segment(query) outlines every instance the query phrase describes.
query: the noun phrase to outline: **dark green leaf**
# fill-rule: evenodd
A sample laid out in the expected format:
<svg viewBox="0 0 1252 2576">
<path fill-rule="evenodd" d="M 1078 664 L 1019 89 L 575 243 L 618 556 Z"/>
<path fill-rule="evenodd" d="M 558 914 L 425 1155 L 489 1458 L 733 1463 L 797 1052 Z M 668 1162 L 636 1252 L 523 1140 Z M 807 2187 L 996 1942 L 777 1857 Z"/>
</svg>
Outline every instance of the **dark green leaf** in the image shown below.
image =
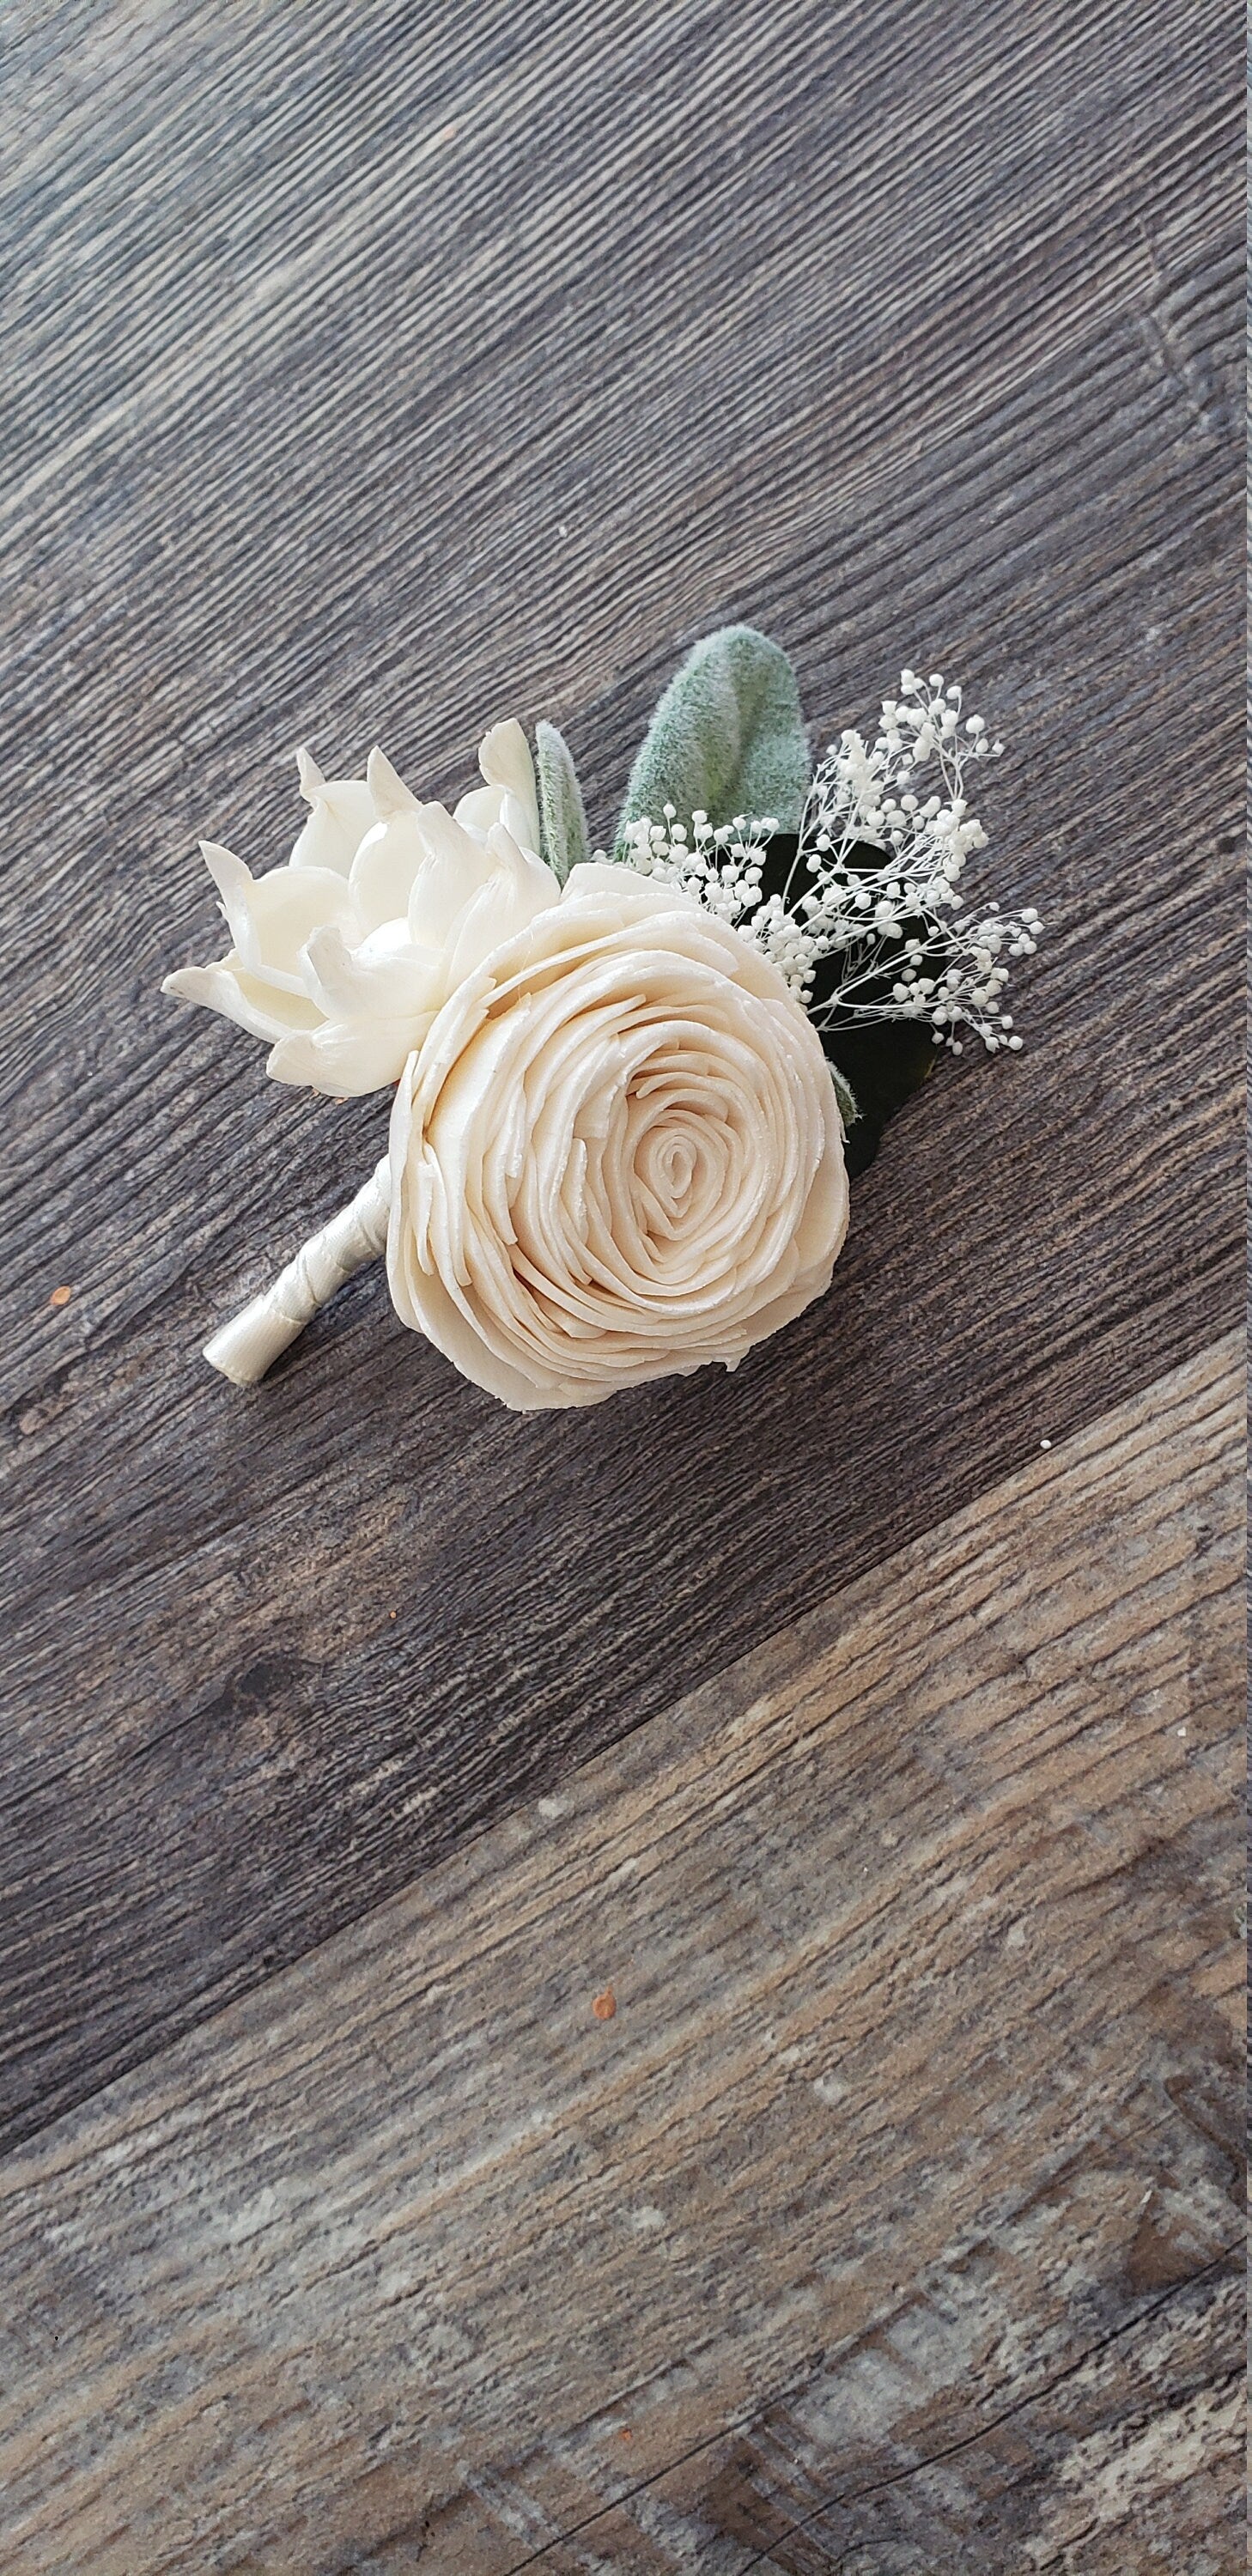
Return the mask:
<svg viewBox="0 0 1252 2576">
<path fill-rule="evenodd" d="M 938 1052 L 928 1023 L 896 1018 L 874 1023 L 866 1020 L 820 1032 L 825 1053 L 855 1095 L 858 1116 L 847 1132 L 846 1157 L 850 1176 L 855 1177 L 874 1160 L 886 1123 L 931 1073 Z M 765 853 L 761 890 L 763 898 L 786 892 L 797 852 L 796 834 L 779 834 L 770 841 Z M 839 975 L 838 960 L 832 957 L 819 964 L 812 999 L 816 1008 L 829 998 Z M 885 997 L 895 979 L 897 959 L 913 926 L 907 923 L 899 941 L 888 951 L 881 980 Z M 882 852 L 867 846 L 848 854 L 854 869 L 860 856 L 864 872 L 871 873 L 881 865 Z M 793 880 L 789 889 L 793 900 L 798 888 Z"/>
<path fill-rule="evenodd" d="M 848 1172 L 854 1178 L 874 1161 L 884 1128 L 891 1118 L 931 1073 L 938 1052 L 926 1023 L 896 1020 L 823 1035 L 823 1045 L 828 1056 L 851 1086 L 857 1102 L 858 1118 L 848 1130 L 845 1149 Z"/>
</svg>

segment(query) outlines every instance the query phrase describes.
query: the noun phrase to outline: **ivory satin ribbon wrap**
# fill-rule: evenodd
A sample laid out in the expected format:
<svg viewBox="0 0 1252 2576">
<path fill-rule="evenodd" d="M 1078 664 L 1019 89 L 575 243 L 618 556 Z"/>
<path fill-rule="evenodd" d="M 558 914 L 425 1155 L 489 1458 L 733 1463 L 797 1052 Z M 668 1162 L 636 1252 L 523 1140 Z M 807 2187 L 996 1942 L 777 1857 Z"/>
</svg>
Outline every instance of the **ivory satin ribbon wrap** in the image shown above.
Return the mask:
<svg viewBox="0 0 1252 2576">
<path fill-rule="evenodd" d="M 311 1319 L 348 1279 L 385 1249 L 389 1216 L 390 1166 L 384 1158 L 347 1208 L 309 1239 L 272 1285 L 204 1344 L 204 1358 L 237 1385 L 256 1384 Z"/>
</svg>

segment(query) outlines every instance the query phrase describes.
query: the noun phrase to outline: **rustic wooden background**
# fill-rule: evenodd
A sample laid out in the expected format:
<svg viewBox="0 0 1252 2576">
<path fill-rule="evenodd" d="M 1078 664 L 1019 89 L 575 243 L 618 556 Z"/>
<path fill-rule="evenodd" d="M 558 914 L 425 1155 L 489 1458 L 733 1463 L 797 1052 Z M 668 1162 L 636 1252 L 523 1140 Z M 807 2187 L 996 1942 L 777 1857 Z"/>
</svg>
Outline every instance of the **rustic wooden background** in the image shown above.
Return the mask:
<svg viewBox="0 0 1252 2576">
<path fill-rule="evenodd" d="M 4 692 L 9 859 L 4 953 L 6 1629 L 0 2026 L 0 2562 L 7 2570 L 499 2576 L 524 2568 L 1094 2576 L 1234 2569 L 1234 2111 L 1238 1200 L 1238 22 L 1204 0 L 926 7 L 719 0 L 416 8 L 328 0 L 19 0 L 4 14 Z M 197 1345 L 368 1167 L 385 1115 L 267 1087 L 249 1040 L 159 998 L 160 974 L 216 940 L 199 832 L 270 865 L 295 830 L 293 744 L 345 767 L 378 739 L 424 793 L 459 792 L 488 720 L 549 714 L 569 733 L 604 829 L 658 687 L 697 633 L 744 615 L 788 645 L 822 734 L 868 711 L 906 659 L 958 674 L 1011 745 L 988 802 L 999 893 L 1040 905 L 1049 936 L 1019 995 L 1022 1059 L 942 1066 L 862 1182 L 831 1299 L 745 1366 L 553 1422 L 504 1414 L 393 1322 L 378 1277 L 359 1280 L 255 1395 L 211 1378 Z"/>
</svg>

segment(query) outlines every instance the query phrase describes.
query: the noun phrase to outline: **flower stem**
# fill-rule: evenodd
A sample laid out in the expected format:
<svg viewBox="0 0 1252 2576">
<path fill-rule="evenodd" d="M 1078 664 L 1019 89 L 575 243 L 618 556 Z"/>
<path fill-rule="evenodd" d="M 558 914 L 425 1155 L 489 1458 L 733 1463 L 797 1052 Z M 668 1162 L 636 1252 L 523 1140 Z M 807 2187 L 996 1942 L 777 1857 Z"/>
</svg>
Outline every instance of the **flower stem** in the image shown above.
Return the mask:
<svg viewBox="0 0 1252 2576">
<path fill-rule="evenodd" d="M 355 1272 L 382 1253 L 386 1242 L 389 1208 L 389 1164 L 384 1158 L 350 1204 L 308 1240 L 271 1286 L 215 1333 L 203 1347 L 206 1361 L 237 1385 L 256 1384 L 309 1321 Z"/>
</svg>

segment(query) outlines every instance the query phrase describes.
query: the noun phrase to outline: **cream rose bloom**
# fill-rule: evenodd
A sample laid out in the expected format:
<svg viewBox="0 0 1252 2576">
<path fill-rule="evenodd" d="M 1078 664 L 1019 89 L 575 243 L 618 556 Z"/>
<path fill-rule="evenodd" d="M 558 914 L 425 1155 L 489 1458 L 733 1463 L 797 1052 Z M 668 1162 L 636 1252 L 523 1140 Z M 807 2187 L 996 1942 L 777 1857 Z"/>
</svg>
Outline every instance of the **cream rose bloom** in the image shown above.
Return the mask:
<svg viewBox="0 0 1252 2576">
<path fill-rule="evenodd" d="M 819 1037 L 779 974 L 748 942 L 691 899 L 614 864 L 575 867 L 560 898 L 459 984 L 404 1067 L 392 1112 L 387 1260 L 392 1299 L 402 1320 L 434 1342 L 465 1375 L 518 1411 L 597 1402 L 620 1388 L 720 1361 L 732 1369 L 754 1343 L 780 1329 L 826 1290 L 846 1229 L 849 1204 L 841 1119 Z"/>
<path fill-rule="evenodd" d="M 539 858 L 540 832 L 532 757 L 522 727 L 511 720 L 492 728 L 479 749 L 483 785 L 462 798 L 454 810 L 416 800 L 380 751 L 372 753 L 365 780 L 326 780 L 306 752 L 299 755 L 301 788 L 312 812 L 286 864 L 255 880 L 241 860 L 220 845 L 201 843 L 231 934 L 231 950 L 213 965 L 184 967 L 164 980 L 164 992 L 210 1008 L 271 1043 L 267 1069 L 274 1078 L 335 1096 L 359 1095 L 394 1081 L 460 978 L 558 896 L 557 880 Z"/>
</svg>

